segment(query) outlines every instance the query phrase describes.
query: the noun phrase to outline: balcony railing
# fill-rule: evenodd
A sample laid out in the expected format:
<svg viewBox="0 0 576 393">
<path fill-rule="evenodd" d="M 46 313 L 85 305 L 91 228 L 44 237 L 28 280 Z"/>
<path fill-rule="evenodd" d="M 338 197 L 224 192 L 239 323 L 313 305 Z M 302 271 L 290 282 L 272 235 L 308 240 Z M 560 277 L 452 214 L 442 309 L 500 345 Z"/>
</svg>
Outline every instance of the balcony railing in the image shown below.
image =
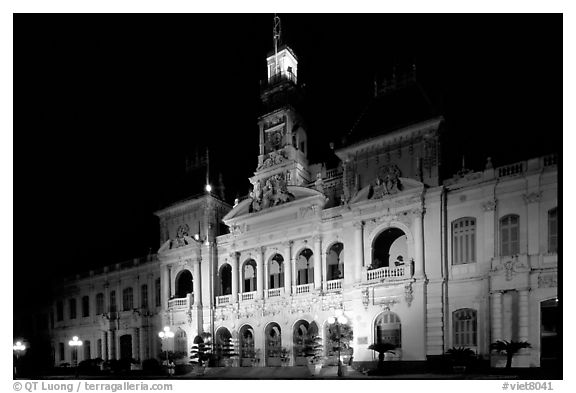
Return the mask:
<svg viewBox="0 0 576 393">
<path fill-rule="evenodd" d="M 308 284 L 303 284 L 295 286 L 295 290 L 294 292 L 296 295 L 301 294 L 313 292 L 312 291 L 314 284 L 312 283 Z"/>
<path fill-rule="evenodd" d="M 512 164 L 501 167 L 498 168 L 498 177 L 501 177 L 515 175 L 520 174 L 524 172 L 524 163 L 522 162 Z"/>
<path fill-rule="evenodd" d="M 341 291 L 342 289 L 342 287 L 343 279 L 334 279 L 336 280 L 331 280 L 326 282 L 325 287 L 327 292 L 334 292 Z"/>
<path fill-rule="evenodd" d="M 217 296 L 216 299 L 216 305 L 219 306 L 230 304 L 232 301 L 232 295 L 225 295 L 221 296 Z"/>
<path fill-rule="evenodd" d="M 268 298 L 277 297 L 279 297 L 283 295 L 284 293 L 284 289 L 283 287 L 281 288 L 268 289 Z"/>
<path fill-rule="evenodd" d="M 193 294 L 191 293 L 186 296 L 187 297 L 182 298 L 178 298 L 172 299 L 168 301 L 168 308 L 172 310 L 183 309 L 188 309 L 193 303 Z"/>
<path fill-rule="evenodd" d="M 379 280 L 386 279 L 400 279 L 407 278 L 411 277 L 411 265 L 403 265 L 401 266 L 387 267 L 383 267 L 376 269 L 366 271 L 366 277 L 367 281 Z"/>
<path fill-rule="evenodd" d="M 243 301 L 247 301 L 252 300 L 256 297 L 257 291 L 253 291 L 251 292 L 245 292 L 241 294 L 241 300 Z"/>
</svg>

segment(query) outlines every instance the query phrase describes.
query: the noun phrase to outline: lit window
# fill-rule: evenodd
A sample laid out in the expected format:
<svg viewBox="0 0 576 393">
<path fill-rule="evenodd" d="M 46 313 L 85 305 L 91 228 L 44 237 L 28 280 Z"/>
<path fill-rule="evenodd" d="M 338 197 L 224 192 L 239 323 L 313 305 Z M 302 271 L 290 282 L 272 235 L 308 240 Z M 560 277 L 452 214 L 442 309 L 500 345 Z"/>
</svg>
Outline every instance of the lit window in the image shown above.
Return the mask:
<svg viewBox="0 0 576 393">
<path fill-rule="evenodd" d="M 452 224 L 452 265 L 472 263 L 475 262 L 476 242 L 476 222 L 474 218 L 468 217 L 456 220 Z"/>
<path fill-rule="evenodd" d="M 376 319 L 375 324 L 375 331 L 376 343 L 389 343 L 397 347 L 397 348 L 401 347 L 401 323 L 399 317 L 395 313 L 389 312 L 384 312 Z"/>
<path fill-rule="evenodd" d="M 500 256 L 508 256 L 515 255 L 519 254 L 519 215 L 509 215 L 504 217 L 500 221 L 500 233 L 501 243 Z"/>
<path fill-rule="evenodd" d="M 96 315 L 100 315 L 104 313 L 104 294 L 102 293 L 98 293 L 96 296 Z"/>
<path fill-rule="evenodd" d="M 125 288 L 123 291 L 123 309 L 124 311 L 128 311 L 133 309 L 133 290 L 130 286 L 129 288 Z"/>
<path fill-rule="evenodd" d="M 548 211 L 548 252 L 553 253 L 557 253 L 558 243 L 558 229 L 557 212 L 557 208 L 554 208 Z"/>
<path fill-rule="evenodd" d="M 453 312 L 453 346 L 460 347 L 468 347 L 477 345 L 477 314 L 476 310 L 470 309 L 461 309 Z"/>
</svg>

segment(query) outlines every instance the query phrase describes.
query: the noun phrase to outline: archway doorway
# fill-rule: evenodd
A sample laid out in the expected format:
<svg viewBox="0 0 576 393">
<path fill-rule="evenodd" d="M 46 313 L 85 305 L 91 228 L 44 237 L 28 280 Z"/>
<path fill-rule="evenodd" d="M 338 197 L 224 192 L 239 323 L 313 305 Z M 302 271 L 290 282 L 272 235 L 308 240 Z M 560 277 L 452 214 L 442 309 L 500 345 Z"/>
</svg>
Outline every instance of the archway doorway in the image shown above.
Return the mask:
<svg viewBox="0 0 576 393">
<path fill-rule="evenodd" d="M 120 359 L 132 359 L 132 336 L 130 335 L 124 335 L 120 336 Z"/>
<path fill-rule="evenodd" d="M 249 367 L 253 366 L 255 357 L 255 352 L 254 329 L 249 325 L 244 325 L 240 330 L 240 334 L 239 338 L 240 344 L 240 365 L 244 367 Z"/>
<path fill-rule="evenodd" d="M 562 347 L 558 332 L 559 324 L 559 309 L 557 299 L 550 299 L 540 303 L 540 357 L 541 367 L 553 367 L 557 366 L 561 356 Z"/>
<path fill-rule="evenodd" d="M 281 366 L 281 330 L 280 326 L 276 323 L 272 322 L 273 323 L 268 324 L 265 330 L 265 354 L 266 354 L 265 358 L 266 360 L 265 365 L 269 367 L 277 367 Z"/>
<path fill-rule="evenodd" d="M 185 298 L 188 294 L 193 292 L 193 280 L 192 275 L 190 271 L 185 269 L 178 273 L 176 280 L 176 298 Z"/>
<path fill-rule="evenodd" d="M 228 264 L 224 264 L 220 270 L 220 294 L 223 296 L 232 294 L 232 288 L 231 290 L 232 282 L 232 267 Z"/>
<path fill-rule="evenodd" d="M 308 363 L 305 352 L 307 344 L 311 343 L 313 337 L 318 335 L 318 327 L 315 322 L 309 323 L 304 320 L 298 320 L 294 326 L 293 333 L 293 347 L 294 365 L 297 366 L 307 365 Z"/>
<path fill-rule="evenodd" d="M 398 228 L 392 227 L 381 232 L 374 240 L 372 246 L 372 258 L 371 267 L 374 269 L 385 267 L 392 267 L 408 263 L 407 246 L 407 238 L 405 233 Z"/>
<path fill-rule="evenodd" d="M 229 330 L 225 327 L 221 327 L 216 331 L 215 348 L 215 353 L 219 366 L 227 366 L 229 355 L 233 353 L 232 340 L 232 336 Z"/>
</svg>

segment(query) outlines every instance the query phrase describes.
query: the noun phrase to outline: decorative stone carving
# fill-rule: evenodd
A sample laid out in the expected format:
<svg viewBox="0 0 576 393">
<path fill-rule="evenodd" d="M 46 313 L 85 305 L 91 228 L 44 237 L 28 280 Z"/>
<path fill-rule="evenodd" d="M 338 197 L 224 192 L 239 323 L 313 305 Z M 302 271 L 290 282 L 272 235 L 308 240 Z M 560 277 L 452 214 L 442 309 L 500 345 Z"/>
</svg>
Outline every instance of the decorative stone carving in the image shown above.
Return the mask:
<svg viewBox="0 0 576 393">
<path fill-rule="evenodd" d="M 544 288 L 557 287 L 557 274 L 555 273 L 541 273 L 538 277 L 538 287 L 540 288 Z"/>
<path fill-rule="evenodd" d="M 533 193 L 524 194 L 523 197 L 526 204 L 536 203 L 540 201 L 541 197 L 541 192 L 531 192 Z"/>
<path fill-rule="evenodd" d="M 486 212 L 493 211 L 495 210 L 497 205 L 497 201 L 495 200 L 493 201 L 489 201 L 482 204 L 482 209 Z"/>
<path fill-rule="evenodd" d="M 305 207 L 301 207 L 299 211 L 299 217 L 302 218 L 311 217 L 316 215 L 319 210 L 317 205 L 312 205 Z"/>
<path fill-rule="evenodd" d="M 520 260 L 517 255 L 514 255 L 505 260 L 502 260 L 500 264 L 494 267 L 493 271 L 504 271 L 506 280 L 510 282 L 513 278 L 514 274 L 527 271 L 528 267 L 523 260 Z"/>
<path fill-rule="evenodd" d="M 390 311 L 391 307 L 400 302 L 394 297 L 386 297 L 388 298 L 384 298 L 382 301 L 378 302 L 378 303 L 383 310 L 386 311 Z"/>
<path fill-rule="evenodd" d="M 257 180 L 254 186 L 254 189 L 250 196 L 253 200 L 249 210 L 252 212 L 256 212 L 294 200 L 294 195 L 289 192 L 287 188 L 287 183 L 284 174 L 280 173 L 272 176 L 266 179 L 262 188 L 260 180 Z"/>
<path fill-rule="evenodd" d="M 236 237 L 241 235 L 247 232 L 248 228 L 247 224 L 243 223 L 244 224 L 234 224 L 230 227 L 230 231 L 232 234 L 232 235 Z"/>
<path fill-rule="evenodd" d="M 397 193 L 403 190 L 403 186 L 400 180 L 400 176 L 401 174 L 399 168 L 394 164 L 381 167 L 375 180 L 369 192 L 368 199 L 378 199 L 388 195 Z"/>
<path fill-rule="evenodd" d="M 406 303 L 407 303 L 408 307 L 410 307 L 414 297 L 413 296 L 413 292 L 412 283 L 408 283 L 410 284 L 405 285 L 405 291 L 404 295 Z"/>
<path fill-rule="evenodd" d="M 284 150 L 281 150 L 277 151 L 273 151 L 269 153 L 268 158 L 265 159 L 261 165 L 257 167 L 257 171 L 268 168 L 273 166 L 278 165 L 286 161 L 287 159 L 286 152 L 285 154 Z"/>
</svg>

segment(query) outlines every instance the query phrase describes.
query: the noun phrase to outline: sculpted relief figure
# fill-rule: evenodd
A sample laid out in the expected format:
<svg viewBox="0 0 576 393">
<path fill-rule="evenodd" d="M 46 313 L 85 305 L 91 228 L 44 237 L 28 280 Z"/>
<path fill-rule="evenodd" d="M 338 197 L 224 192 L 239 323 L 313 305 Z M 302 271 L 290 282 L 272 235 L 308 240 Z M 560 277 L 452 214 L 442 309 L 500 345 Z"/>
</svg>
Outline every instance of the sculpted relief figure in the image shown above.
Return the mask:
<svg viewBox="0 0 576 393">
<path fill-rule="evenodd" d="M 385 195 L 394 194 L 400 191 L 402 191 L 403 187 L 400 178 L 401 173 L 399 169 L 396 165 L 392 164 L 381 168 L 377 176 L 374 184 L 370 193 L 370 198 L 381 198 L 385 196 Z"/>
<path fill-rule="evenodd" d="M 255 184 L 254 189 L 251 195 L 253 201 L 251 205 L 251 212 L 256 212 L 269 207 L 276 206 L 294 199 L 294 197 L 288 190 L 284 174 L 277 174 L 266 179 L 264 187 L 261 190 L 259 181 Z"/>
</svg>

